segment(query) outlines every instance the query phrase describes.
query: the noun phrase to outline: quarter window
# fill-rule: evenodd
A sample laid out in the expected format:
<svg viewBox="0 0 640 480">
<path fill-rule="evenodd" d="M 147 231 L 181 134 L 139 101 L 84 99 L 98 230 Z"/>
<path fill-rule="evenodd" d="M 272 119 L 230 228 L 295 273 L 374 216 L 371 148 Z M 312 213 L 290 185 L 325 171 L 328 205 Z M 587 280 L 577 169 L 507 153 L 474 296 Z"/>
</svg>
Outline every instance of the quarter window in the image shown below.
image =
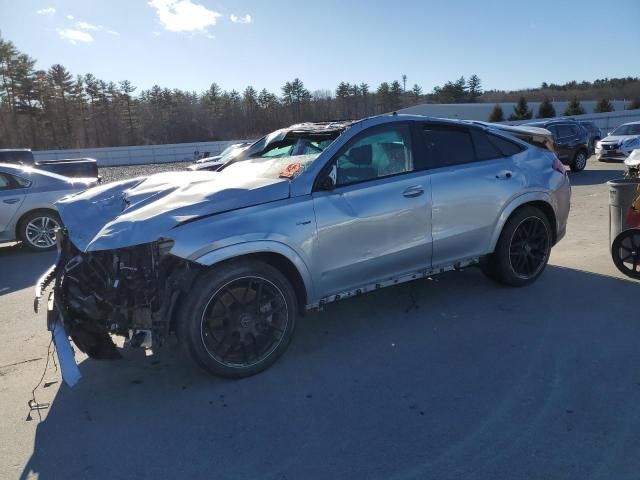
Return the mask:
<svg viewBox="0 0 640 480">
<path fill-rule="evenodd" d="M 504 156 L 512 156 L 517 154 L 523 151 L 523 147 L 515 143 L 497 135 L 487 134 L 487 137 L 492 144 L 496 146 L 500 150 Z"/>
<path fill-rule="evenodd" d="M 338 156 L 336 163 L 337 171 L 336 185 L 347 185 L 412 171 L 414 168 L 409 129 L 407 125 L 395 125 L 374 128 L 358 137 Z"/>
<path fill-rule="evenodd" d="M 482 131 L 473 129 L 472 132 L 477 158 L 479 161 L 500 158 L 504 156 L 501 150 L 497 147 L 495 143 L 491 141 L 486 133 Z"/>
</svg>

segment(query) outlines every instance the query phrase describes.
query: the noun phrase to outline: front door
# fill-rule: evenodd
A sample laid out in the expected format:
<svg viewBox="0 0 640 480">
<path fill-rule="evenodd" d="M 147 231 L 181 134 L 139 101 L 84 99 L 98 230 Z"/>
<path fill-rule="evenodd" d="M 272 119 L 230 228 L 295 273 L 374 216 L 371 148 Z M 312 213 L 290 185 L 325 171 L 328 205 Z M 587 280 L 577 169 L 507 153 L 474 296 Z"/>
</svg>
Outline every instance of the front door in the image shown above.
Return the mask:
<svg viewBox="0 0 640 480">
<path fill-rule="evenodd" d="M 359 134 L 346 144 L 331 162 L 335 167 L 335 189 L 315 191 L 313 197 L 317 226 L 317 247 L 313 259 L 316 283 L 322 296 L 335 294 L 429 267 L 431 263 L 431 191 L 429 175 L 416 164 L 409 125 L 394 124 L 373 127 Z"/>
</svg>

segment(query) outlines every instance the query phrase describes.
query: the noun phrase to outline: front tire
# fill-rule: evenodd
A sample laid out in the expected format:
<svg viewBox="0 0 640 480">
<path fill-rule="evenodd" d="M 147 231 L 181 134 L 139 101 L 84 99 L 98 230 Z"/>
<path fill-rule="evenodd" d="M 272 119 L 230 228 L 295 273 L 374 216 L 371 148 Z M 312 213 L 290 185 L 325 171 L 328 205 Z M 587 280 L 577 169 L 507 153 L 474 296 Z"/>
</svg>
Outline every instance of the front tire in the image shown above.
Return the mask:
<svg viewBox="0 0 640 480">
<path fill-rule="evenodd" d="M 192 359 L 210 373 L 227 378 L 242 378 L 257 374 L 270 366 L 283 354 L 290 342 L 295 329 L 298 309 L 295 291 L 288 279 L 275 268 L 263 262 L 250 260 L 239 260 L 226 263 L 207 272 L 196 281 L 186 299 L 185 308 L 178 328 L 181 342 Z"/>
<path fill-rule="evenodd" d="M 497 282 L 508 286 L 519 287 L 527 285 L 533 282 L 540 276 L 547 264 L 549 258 L 552 242 L 551 226 L 545 214 L 537 208 L 527 206 L 518 210 L 512 215 L 504 226 L 494 252 L 482 259 L 480 265 L 485 275 Z"/>
<path fill-rule="evenodd" d="M 587 164 L 587 153 L 583 150 L 579 150 L 575 155 L 573 161 L 570 166 L 572 172 L 579 172 L 584 170 Z"/>
<path fill-rule="evenodd" d="M 62 227 L 62 222 L 59 216 L 55 211 L 49 210 L 37 210 L 27 214 L 20 221 L 18 227 L 18 236 L 24 246 L 33 251 L 45 251 L 50 250 L 56 247 L 56 238 L 58 230 Z"/>
</svg>

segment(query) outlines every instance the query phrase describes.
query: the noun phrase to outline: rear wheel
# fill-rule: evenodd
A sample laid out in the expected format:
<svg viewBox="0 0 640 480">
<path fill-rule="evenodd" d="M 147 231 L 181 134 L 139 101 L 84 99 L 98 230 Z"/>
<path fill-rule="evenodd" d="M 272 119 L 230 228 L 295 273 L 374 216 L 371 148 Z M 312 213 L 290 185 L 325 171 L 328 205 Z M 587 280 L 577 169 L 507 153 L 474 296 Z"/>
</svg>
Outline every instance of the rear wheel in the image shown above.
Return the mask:
<svg viewBox="0 0 640 480">
<path fill-rule="evenodd" d="M 191 357 L 209 372 L 226 378 L 242 378 L 261 372 L 274 363 L 287 348 L 295 329 L 297 314 L 297 303 L 294 289 L 285 276 L 276 269 L 261 261 L 233 261 L 211 270 L 197 280 L 186 300 L 186 310 L 183 314 L 179 330 L 181 341 Z"/>
<path fill-rule="evenodd" d="M 640 230 L 636 229 L 629 229 L 619 234 L 615 239 L 613 243 L 611 252 L 613 261 L 618 270 L 625 275 L 631 278 L 640 279 Z"/>
<path fill-rule="evenodd" d="M 587 162 L 587 153 L 583 150 L 579 150 L 575 155 L 573 161 L 570 166 L 572 172 L 579 172 L 583 170 L 586 166 Z"/>
<path fill-rule="evenodd" d="M 483 258 L 480 265 L 483 271 L 487 276 L 495 281 L 506 285 L 518 287 L 526 285 L 535 281 L 544 269 L 548 261 L 552 243 L 552 237 L 550 224 L 544 213 L 536 208 L 527 206 L 516 211 L 506 223 L 493 253 Z"/>
<path fill-rule="evenodd" d="M 52 249 L 56 246 L 56 241 L 57 231 L 63 226 L 59 216 L 55 211 L 49 210 L 38 210 L 29 213 L 20 221 L 18 229 L 18 237 L 26 247 L 34 251 L 44 251 Z"/>
</svg>

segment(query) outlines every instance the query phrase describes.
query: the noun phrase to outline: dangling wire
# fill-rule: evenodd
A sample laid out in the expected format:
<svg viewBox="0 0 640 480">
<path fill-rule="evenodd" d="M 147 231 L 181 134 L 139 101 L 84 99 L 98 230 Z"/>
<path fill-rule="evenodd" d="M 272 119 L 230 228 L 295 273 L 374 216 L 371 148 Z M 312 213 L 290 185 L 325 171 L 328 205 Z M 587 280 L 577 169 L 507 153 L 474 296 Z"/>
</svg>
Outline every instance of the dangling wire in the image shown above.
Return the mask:
<svg viewBox="0 0 640 480">
<path fill-rule="evenodd" d="M 28 402 L 29 412 L 27 416 L 27 421 L 32 420 L 31 413 L 35 409 L 38 413 L 39 417 L 39 421 L 42 421 L 40 410 L 49 408 L 50 404 L 48 403 L 38 403 L 35 396 L 35 391 L 39 388 L 43 381 L 45 376 L 48 369 L 49 361 L 52 353 L 51 348 L 53 344 L 53 336 L 48 346 L 47 351 L 47 357 L 42 375 L 39 381 L 33 389 L 32 392 L 32 398 Z M 56 372 L 57 370 L 57 364 L 54 359 L 54 363 L 56 366 Z"/>
</svg>

